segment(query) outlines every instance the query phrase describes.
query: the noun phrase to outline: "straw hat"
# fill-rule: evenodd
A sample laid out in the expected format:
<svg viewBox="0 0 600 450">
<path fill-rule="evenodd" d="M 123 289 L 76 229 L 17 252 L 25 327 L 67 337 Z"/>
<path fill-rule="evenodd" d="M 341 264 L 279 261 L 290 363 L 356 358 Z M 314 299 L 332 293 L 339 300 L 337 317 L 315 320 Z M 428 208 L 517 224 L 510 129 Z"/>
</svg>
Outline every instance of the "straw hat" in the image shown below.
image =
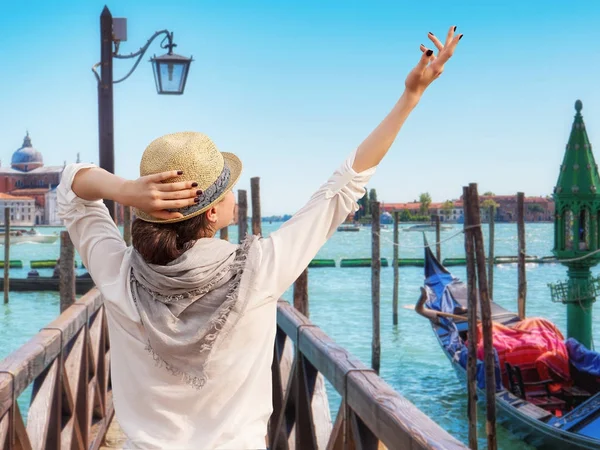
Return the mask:
<svg viewBox="0 0 600 450">
<path fill-rule="evenodd" d="M 135 213 L 137 217 L 147 222 L 162 223 L 172 223 L 186 220 L 201 214 L 220 201 L 232 188 L 238 180 L 242 169 L 242 164 L 239 158 L 231 153 L 220 152 L 210 138 L 202 133 L 194 132 L 179 132 L 160 137 L 150 143 L 144 152 L 140 164 L 140 177 L 172 170 L 183 170 L 183 175 L 164 181 L 167 182 L 194 181 L 198 183 L 198 189 L 203 191 L 197 204 L 174 211 L 181 212 L 184 217 L 177 219 L 158 219 L 142 211 L 136 209 Z"/>
</svg>

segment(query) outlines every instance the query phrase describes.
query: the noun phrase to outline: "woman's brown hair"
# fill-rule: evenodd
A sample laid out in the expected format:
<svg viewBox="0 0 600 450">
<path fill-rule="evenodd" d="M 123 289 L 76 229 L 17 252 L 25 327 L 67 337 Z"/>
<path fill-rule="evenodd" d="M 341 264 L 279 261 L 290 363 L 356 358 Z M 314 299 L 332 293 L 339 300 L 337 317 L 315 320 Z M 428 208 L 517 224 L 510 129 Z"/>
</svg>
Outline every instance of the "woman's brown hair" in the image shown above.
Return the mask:
<svg viewBox="0 0 600 450">
<path fill-rule="evenodd" d="M 186 251 L 193 246 L 197 239 L 205 237 L 212 237 L 215 232 L 211 227 L 205 213 L 181 222 L 171 223 L 152 223 L 143 221 L 139 219 L 135 219 L 132 225 L 132 245 L 148 264 L 165 265 L 180 257 Z"/>
</svg>

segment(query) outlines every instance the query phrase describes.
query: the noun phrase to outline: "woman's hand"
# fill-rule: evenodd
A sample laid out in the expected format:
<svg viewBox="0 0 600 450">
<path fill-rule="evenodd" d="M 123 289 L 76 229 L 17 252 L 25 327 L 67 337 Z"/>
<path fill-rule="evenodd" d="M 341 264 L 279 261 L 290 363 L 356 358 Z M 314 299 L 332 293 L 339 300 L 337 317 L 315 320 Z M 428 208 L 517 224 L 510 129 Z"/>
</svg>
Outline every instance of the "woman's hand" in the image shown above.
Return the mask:
<svg viewBox="0 0 600 450">
<path fill-rule="evenodd" d="M 456 26 L 453 26 L 449 29 L 444 46 L 434 34 L 428 32 L 428 37 L 433 43 L 438 50 L 438 54 L 434 55 L 432 50 L 423 45 L 419 46 L 423 54 L 417 66 L 410 72 L 405 81 L 406 93 L 420 97 L 429 85 L 442 74 L 445 64 L 453 54 L 458 42 L 462 38 L 462 34 L 455 36 Z"/>
<path fill-rule="evenodd" d="M 197 188 L 197 183 L 191 181 L 167 183 L 163 183 L 163 181 L 177 177 L 183 173 L 179 171 L 170 171 L 142 177 L 132 181 L 128 180 L 123 183 L 118 201 L 123 204 L 137 208 L 159 219 L 174 219 L 184 217 L 181 213 L 167 211 L 170 209 L 178 209 L 196 204 L 199 201 L 198 196 L 203 192 Z"/>
</svg>

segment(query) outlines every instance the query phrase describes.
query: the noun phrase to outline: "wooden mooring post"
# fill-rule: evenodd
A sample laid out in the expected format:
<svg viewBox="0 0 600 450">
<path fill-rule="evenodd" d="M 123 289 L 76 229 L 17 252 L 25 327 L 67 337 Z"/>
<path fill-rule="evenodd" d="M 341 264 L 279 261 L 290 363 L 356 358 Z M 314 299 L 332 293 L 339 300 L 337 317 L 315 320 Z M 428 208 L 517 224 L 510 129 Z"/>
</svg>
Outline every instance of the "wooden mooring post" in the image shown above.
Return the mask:
<svg viewBox="0 0 600 450">
<path fill-rule="evenodd" d="M 225 227 L 220 229 L 220 239 L 228 241 L 229 240 L 228 235 L 228 227 Z"/>
<path fill-rule="evenodd" d="M 495 206 L 492 204 L 489 208 L 489 238 L 488 246 L 489 244 L 488 257 L 488 288 L 490 299 L 494 299 L 493 291 L 494 277 L 494 263 L 495 251 L 494 247 L 495 243 Z"/>
<path fill-rule="evenodd" d="M 9 301 L 9 277 L 10 255 L 10 208 L 6 207 L 4 211 L 4 223 L 5 227 L 4 244 L 4 286 L 4 302 L 6 305 Z"/>
<path fill-rule="evenodd" d="M 259 236 L 262 234 L 261 225 L 261 216 L 260 193 L 260 177 L 252 177 L 251 180 L 251 189 L 252 211 L 252 234 Z"/>
<path fill-rule="evenodd" d="M 131 206 L 123 206 L 123 234 L 124 240 L 127 246 L 131 246 L 131 238 L 132 240 L 131 231 L 132 220 L 131 213 Z"/>
<path fill-rule="evenodd" d="M 437 213 L 434 217 L 435 217 L 436 239 L 436 256 L 437 260 L 441 262 L 442 261 L 441 250 L 441 230 L 440 217 Z"/>
<path fill-rule="evenodd" d="M 247 213 L 247 194 L 246 190 L 238 190 L 238 242 L 241 243 L 246 238 L 248 226 Z"/>
<path fill-rule="evenodd" d="M 75 301 L 75 273 L 74 269 L 75 259 L 74 260 L 75 253 L 73 244 L 67 231 L 61 231 L 60 238 L 59 286 L 60 298 L 60 309 L 61 313 L 71 306 Z"/>
<path fill-rule="evenodd" d="M 524 211 L 524 193 L 520 192 L 517 195 L 517 217 L 518 239 L 518 314 L 521 319 L 526 319 L 526 297 L 527 289 L 525 260 L 526 254 Z"/>
<path fill-rule="evenodd" d="M 296 309 L 307 318 L 309 317 L 308 290 L 308 267 L 299 276 L 294 284 L 293 293 L 293 304 Z"/>
<path fill-rule="evenodd" d="M 393 272 L 394 276 L 393 287 L 393 325 L 398 325 L 398 306 L 399 284 L 399 269 L 398 265 L 399 253 L 399 211 L 394 211 L 393 215 L 394 219 L 393 232 Z"/>
<path fill-rule="evenodd" d="M 475 255 L 480 303 L 484 353 L 486 400 L 486 426 L 488 446 L 488 450 L 497 450 L 496 434 L 495 371 L 495 362 L 493 345 L 491 303 L 488 290 L 484 245 L 479 204 L 479 198 L 476 182 L 469 185 L 469 196 L 468 223 L 474 225 L 473 231 L 474 239 Z"/>
<path fill-rule="evenodd" d="M 380 245 L 380 203 L 374 200 L 371 204 L 372 226 L 372 318 L 372 367 L 378 375 L 379 374 L 380 366 L 381 347 L 380 342 L 380 276 L 381 268 Z"/>
<path fill-rule="evenodd" d="M 467 386 L 468 396 L 468 406 L 467 410 L 468 424 L 468 436 L 469 448 L 472 450 L 478 450 L 477 431 L 477 385 L 476 374 L 478 333 L 477 318 L 477 298 L 476 285 L 477 281 L 475 263 L 473 229 L 469 227 L 470 214 L 466 214 L 469 209 L 469 187 L 463 187 L 464 214 L 464 236 L 466 261 L 467 281 L 468 334 Z"/>
</svg>

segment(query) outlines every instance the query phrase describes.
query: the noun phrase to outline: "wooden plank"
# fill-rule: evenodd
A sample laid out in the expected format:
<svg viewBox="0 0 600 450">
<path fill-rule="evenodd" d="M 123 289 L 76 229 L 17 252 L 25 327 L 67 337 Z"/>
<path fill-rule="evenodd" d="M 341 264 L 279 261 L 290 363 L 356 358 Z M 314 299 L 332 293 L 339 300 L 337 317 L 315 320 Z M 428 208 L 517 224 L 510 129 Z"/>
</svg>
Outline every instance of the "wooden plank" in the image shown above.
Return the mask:
<svg viewBox="0 0 600 450">
<path fill-rule="evenodd" d="M 393 272 L 394 276 L 393 287 L 393 325 L 398 325 L 398 306 L 399 284 L 399 269 L 398 265 L 399 253 L 399 212 L 394 210 L 393 240 Z"/>
<path fill-rule="evenodd" d="M 295 435 L 295 440 L 296 448 L 304 450 L 317 450 L 318 446 L 315 431 L 312 407 L 312 402 L 317 376 L 317 372 L 313 365 L 308 362 L 302 355 L 298 355 L 296 367 L 296 373 L 297 381 L 296 386 L 297 390 L 296 395 L 296 409 L 295 414 L 296 418 Z"/>
<path fill-rule="evenodd" d="M 9 413 L 5 413 L 0 419 L 0 449 L 4 449 L 8 447 L 10 438 L 9 431 L 9 422 L 10 418 Z"/>
<path fill-rule="evenodd" d="M 13 406 L 13 387 L 12 376 L 7 373 L 0 373 L 0 416 L 4 416 Z"/>
<path fill-rule="evenodd" d="M 518 238 L 518 314 L 521 319 L 526 319 L 526 296 L 527 292 L 526 271 L 525 263 L 526 251 L 525 233 L 524 210 L 524 193 L 520 192 L 517 195 L 517 216 Z"/>
<path fill-rule="evenodd" d="M 378 450 L 379 444 L 379 440 L 373 433 L 356 414 L 350 410 L 349 415 L 350 427 L 351 427 L 353 439 L 357 450 Z"/>
<path fill-rule="evenodd" d="M 32 446 L 37 449 L 46 448 L 53 402 L 56 391 L 56 385 L 59 362 L 56 358 L 53 363 L 35 380 L 31 403 L 29 409 L 26 429 Z"/>
<path fill-rule="evenodd" d="M 468 319 L 468 337 L 467 384 L 468 403 L 467 408 L 469 449 L 474 450 L 478 450 L 477 429 L 477 405 L 476 364 L 477 362 L 476 351 L 478 339 L 477 306 L 477 294 L 476 290 L 477 280 L 477 274 L 475 265 L 474 242 L 473 231 L 471 227 L 470 214 L 465 213 L 470 209 L 469 187 L 463 187 L 464 223 L 464 228 L 465 250 L 467 270 L 467 297 Z"/>
<path fill-rule="evenodd" d="M 262 221 L 261 215 L 260 194 L 260 177 L 254 177 L 250 179 L 251 183 L 251 189 L 252 211 L 252 234 L 258 236 L 262 235 L 261 223 Z"/>
<path fill-rule="evenodd" d="M 248 225 L 247 214 L 247 194 L 246 190 L 238 190 L 238 240 L 240 244 L 245 238 L 247 234 Z"/>
<path fill-rule="evenodd" d="M 364 423 L 384 444 L 389 449 L 405 449 L 466 450 L 465 446 L 450 435 L 431 419 L 398 393 L 374 373 L 370 372 L 355 372 L 348 373 L 347 402 L 349 407 L 361 418 Z"/>
<path fill-rule="evenodd" d="M 75 258 L 74 260 L 75 254 L 74 246 L 67 231 L 61 231 L 60 240 L 59 284 L 60 296 L 60 310 L 62 314 L 68 307 L 74 303 L 76 298 L 75 291 L 75 272 L 74 268 Z"/>
<path fill-rule="evenodd" d="M 489 295 L 492 300 L 494 299 L 493 289 L 494 285 L 494 276 L 495 240 L 495 206 L 491 205 L 489 208 L 489 234 L 488 243 L 489 247 L 488 256 L 488 275 Z"/>
<path fill-rule="evenodd" d="M 491 303 L 489 298 L 483 238 L 481 226 L 473 229 L 476 264 L 480 304 L 484 353 L 486 388 L 486 426 L 488 445 L 488 450 L 497 450 L 496 431 L 495 373 L 495 363 L 493 343 Z M 481 219 L 479 205 L 479 199 L 476 182 L 469 185 L 469 223 L 481 225 Z"/>
<path fill-rule="evenodd" d="M 381 348 L 380 337 L 380 297 L 381 269 L 380 246 L 380 202 L 371 201 L 372 226 L 372 257 L 371 280 L 372 314 L 372 346 L 371 365 L 376 372 L 379 373 L 380 367 Z"/>
<path fill-rule="evenodd" d="M 19 450 L 33 450 L 27 431 L 25 427 L 18 403 L 15 402 L 15 405 L 13 411 L 13 415 L 15 439 L 15 448 Z M 35 450 L 40 449 L 44 447 L 36 447 Z"/>
<path fill-rule="evenodd" d="M 3 279 L 4 301 L 5 304 L 9 302 L 9 279 L 10 257 L 10 208 L 5 206 L 4 213 L 4 225 L 5 229 L 4 242 L 4 275 Z"/>
<path fill-rule="evenodd" d="M 336 420 L 333 427 L 328 443 L 327 442 L 326 450 L 344 450 L 344 424 L 345 426 L 344 416 L 345 402 L 342 400 L 341 404 L 336 416 Z"/>
<path fill-rule="evenodd" d="M 295 308 L 302 314 L 308 318 L 309 316 L 309 310 L 308 287 L 308 268 L 306 268 L 300 275 L 297 279 L 294 284 L 293 291 L 293 303 Z"/>
</svg>

